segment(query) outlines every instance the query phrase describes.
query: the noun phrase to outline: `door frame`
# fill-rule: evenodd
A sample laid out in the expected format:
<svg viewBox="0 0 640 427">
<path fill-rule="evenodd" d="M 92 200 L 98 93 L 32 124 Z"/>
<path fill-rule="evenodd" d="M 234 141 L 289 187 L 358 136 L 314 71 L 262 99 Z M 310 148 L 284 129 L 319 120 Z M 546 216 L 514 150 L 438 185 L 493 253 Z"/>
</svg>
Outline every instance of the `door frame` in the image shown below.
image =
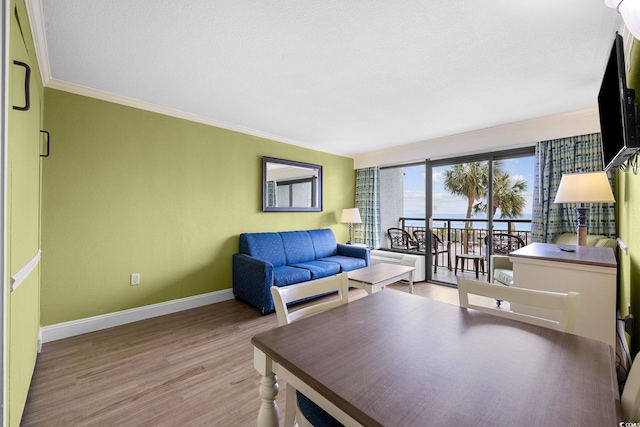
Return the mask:
<svg viewBox="0 0 640 427">
<path fill-rule="evenodd" d="M 2 367 L 0 375 L 1 386 L 0 390 L 2 410 L 2 417 L 0 421 L 0 425 L 4 426 L 8 419 L 7 391 L 8 387 L 7 380 L 7 317 L 7 295 L 9 287 L 7 264 L 7 179 L 7 165 L 8 131 L 7 127 L 8 121 L 8 89 L 9 85 L 8 78 L 9 48 L 10 6 L 11 2 L 7 0 L 0 0 L 0 7 L 2 7 L 2 37 L 0 67 L 0 96 L 1 100 L 0 109 L 0 233 L 2 240 L 0 247 L 0 270 L 3 286 L 0 295 L 0 356 Z"/>
<path fill-rule="evenodd" d="M 493 182 L 493 169 L 494 161 L 526 157 L 535 155 L 535 146 L 532 145 L 527 147 L 461 156 L 435 159 L 426 159 L 425 178 L 425 215 L 427 219 L 427 226 L 431 229 L 431 220 L 433 217 L 433 185 L 432 176 L 434 167 L 464 163 L 489 161 L 489 182 Z M 432 269 L 426 267 L 426 275 L 427 281 L 448 286 L 458 286 L 455 284 L 434 279 Z M 487 199 L 488 207 L 488 212 L 492 212 L 493 204 L 493 186 L 491 185 L 489 189 L 489 195 Z M 493 217 L 487 214 L 487 230 L 493 230 Z M 426 256 L 427 266 L 433 265 L 433 261 L 431 251 L 426 251 Z M 488 233 L 489 239 L 487 251 L 487 259 L 491 256 L 492 243 L 491 240 L 491 233 Z M 491 281 L 489 270 L 488 268 L 487 281 Z M 430 243 L 432 238 L 430 233 L 427 233 Z"/>
</svg>

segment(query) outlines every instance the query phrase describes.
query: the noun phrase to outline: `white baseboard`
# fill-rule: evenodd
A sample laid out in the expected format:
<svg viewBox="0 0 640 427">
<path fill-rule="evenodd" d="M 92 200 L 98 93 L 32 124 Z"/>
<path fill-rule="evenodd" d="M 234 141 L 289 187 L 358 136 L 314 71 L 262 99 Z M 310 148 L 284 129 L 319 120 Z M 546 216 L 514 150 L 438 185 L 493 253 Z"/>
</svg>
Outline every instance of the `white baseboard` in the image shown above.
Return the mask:
<svg viewBox="0 0 640 427">
<path fill-rule="evenodd" d="M 177 312 L 219 302 L 230 300 L 234 298 L 232 289 L 224 290 L 170 301 L 98 316 L 82 319 L 46 326 L 41 328 L 42 343 L 45 343 L 104 329 Z"/>
</svg>

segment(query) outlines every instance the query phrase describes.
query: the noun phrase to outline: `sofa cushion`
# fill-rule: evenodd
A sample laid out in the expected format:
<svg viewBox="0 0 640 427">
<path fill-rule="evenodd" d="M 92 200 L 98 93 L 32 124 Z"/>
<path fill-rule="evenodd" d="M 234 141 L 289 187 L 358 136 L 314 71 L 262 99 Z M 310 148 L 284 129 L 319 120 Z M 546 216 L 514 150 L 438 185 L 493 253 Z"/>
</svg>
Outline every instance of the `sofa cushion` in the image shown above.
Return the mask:
<svg viewBox="0 0 640 427">
<path fill-rule="evenodd" d="M 612 239 L 602 235 L 586 235 L 586 246 L 605 247 L 609 247 L 615 249 L 617 246 L 617 239 Z M 553 239 L 553 244 L 566 245 L 577 245 L 577 233 L 564 233 Z"/>
<path fill-rule="evenodd" d="M 239 252 L 251 256 L 258 259 L 270 262 L 275 267 L 286 265 L 286 260 L 285 251 L 282 239 L 279 233 L 273 232 L 267 232 L 263 233 L 244 233 L 239 236 Z"/>
<path fill-rule="evenodd" d="M 615 250 L 617 248 L 618 244 L 617 239 L 603 238 L 599 240 L 598 240 L 595 245 L 597 247 L 607 247 L 611 248 Z"/>
<path fill-rule="evenodd" d="M 293 267 L 306 269 L 310 271 L 312 280 L 330 276 L 340 273 L 341 268 L 340 264 L 334 262 L 322 261 L 309 261 L 304 263 L 300 263 L 292 265 Z"/>
<path fill-rule="evenodd" d="M 495 269 L 493 272 L 493 279 L 495 283 L 496 281 L 508 286 L 512 286 L 513 284 L 513 270 L 501 269 Z"/>
<path fill-rule="evenodd" d="M 332 256 L 337 254 L 337 244 L 334 233 L 331 229 L 317 229 L 308 231 L 310 237 L 313 243 L 313 247 L 315 252 L 315 259 L 320 259 Z"/>
<path fill-rule="evenodd" d="M 273 284 L 278 287 L 283 286 L 299 283 L 306 281 L 311 280 L 311 274 L 309 270 L 287 266 L 280 266 L 274 268 L 273 273 Z"/>
<path fill-rule="evenodd" d="M 292 265 L 315 260 L 315 254 L 311 237 L 307 231 L 291 231 L 289 232 L 283 232 L 279 233 L 282 239 L 284 245 L 287 265 Z"/>
<path fill-rule="evenodd" d="M 355 269 L 362 268 L 367 266 L 365 260 L 360 258 L 356 258 L 339 255 L 334 255 L 336 256 L 332 256 L 320 259 L 319 261 L 327 261 L 339 264 L 342 272 L 350 271 Z"/>
</svg>

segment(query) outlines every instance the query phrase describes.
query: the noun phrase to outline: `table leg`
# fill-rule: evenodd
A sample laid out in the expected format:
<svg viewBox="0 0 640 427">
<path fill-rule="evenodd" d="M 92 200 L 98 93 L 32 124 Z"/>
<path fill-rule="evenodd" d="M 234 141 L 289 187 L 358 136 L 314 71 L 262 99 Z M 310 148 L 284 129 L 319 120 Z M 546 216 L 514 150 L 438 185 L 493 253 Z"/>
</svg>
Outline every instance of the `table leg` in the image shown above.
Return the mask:
<svg viewBox="0 0 640 427">
<path fill-rule="evenodd" d="M 414 292 L 413 282 L 414 280 L 414 271 L 410 271 L 412 272 L 409 272 L 409 291 L 412 295 Z"/>
<path fill-rule="evenodd" d="M 279 390 L 276 376 L 273 371 L 273 362 L 268 356 L 254 346 L 254 367 L 262 376 L 259 392 L 262 402 L 261 406 L 259 410 L 257 423 L 258 427 L 279 427 L 279 409 L 275 400 Z"/>
<path fill-rule="evenodd" d="M 478 258 L 474 258 L 474 266 L 476 279 L 480 278 L 479 277 L 479 260 Z"/>
</svg>

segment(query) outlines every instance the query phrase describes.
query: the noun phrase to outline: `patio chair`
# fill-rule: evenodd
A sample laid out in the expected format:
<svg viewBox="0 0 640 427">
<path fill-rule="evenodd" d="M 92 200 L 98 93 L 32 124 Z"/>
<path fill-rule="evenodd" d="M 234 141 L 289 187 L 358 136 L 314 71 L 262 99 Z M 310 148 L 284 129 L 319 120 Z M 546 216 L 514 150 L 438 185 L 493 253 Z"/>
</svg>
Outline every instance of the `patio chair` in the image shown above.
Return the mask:
<svg viewBox="0 0 640 427">
<path fill-rule="evenodd" d="M 391 248 L 398 249 L 402 249 L 409 250 L 418 248 L 418 244 L 407 231 L 399 228 L 390 228 L 386 230 L 390 240 Z"/>
<path fill-rule="evenodd" d="M 285 325 L 316 313 L 348 303 L 348 290 L 349 284 L 347 272 L 341 274 L 283 287 L 273 286 L 270 289 L 273 299 L 279 326 Z M 297 391 L 291 384 L 287 383 L 285 418 L 284 426 L 289 427 L 296 425 L 296 420 L 299 427 L 325 426 L 330 427 L 343 426 L 338 421 L 303 394 Z M 289 311 L 287 304 L 326 294 L 337 290 L 337 295 L 328 299 L 316 301 L 294 311 Z"/>
<path fill-rule="evenodd" d="M 447 267 L 451 272 L 452 268 L 451 263 L 450 241 L 444 241 L 434 233 L 432 233 L 432 253 L 434 260 L 434 273 L 437 273 L 438 262 L 439 258 L 439 254 L 446 253 L 448 258 Z M 415 230 L 413 233 L 415 240 L 418 245 L 418 250 L 423 250 L 426 242 L 426 230 Z"/>
<path fill-rule="evenodd" d="M 525 241 L 518 236 L 513 234 L 503 233 L 496 233 L 498 232 L 492 234 L 492 255 L 506 255 L 513 251 L 525 246 Z M 485 247 L 489 248 L 488 247 L 489 234 L 484 239 Z"/>
<path fill-rule="evenodd" d="M 493 233 L 492 254 L 490 258 L 490 277 L 494 284 L 508 286 L 513 286 L 513 270 L 511 262 L 507 256 L 511 252 L 525 246 L 525 242 L 518 236 L 506 233 Z M 484 237 L 485 248 L 488 248 L 488 241 L 489 235 Z M 498 299 L 496 301 L 497 306 L 500 307 L 502 301 Z"/>
</svg>

